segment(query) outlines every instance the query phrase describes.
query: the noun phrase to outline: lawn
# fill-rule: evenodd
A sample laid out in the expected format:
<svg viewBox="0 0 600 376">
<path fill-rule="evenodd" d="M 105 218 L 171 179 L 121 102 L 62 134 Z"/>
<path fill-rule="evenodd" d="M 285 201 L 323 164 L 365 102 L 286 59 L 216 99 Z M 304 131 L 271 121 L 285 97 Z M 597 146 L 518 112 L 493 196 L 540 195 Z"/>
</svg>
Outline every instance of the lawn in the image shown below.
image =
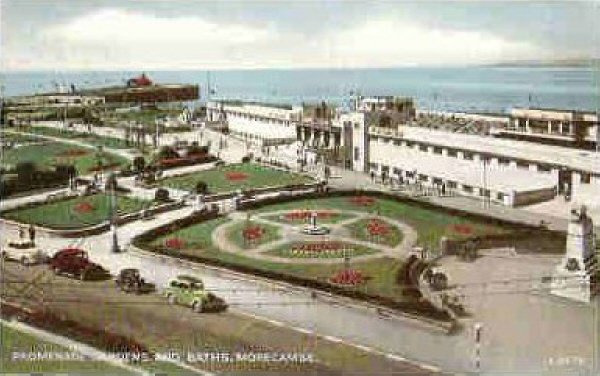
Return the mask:
<svg viewBox="0 0 600 376">
<path fill-rule="evenodd" d="M 25 132 L 52 137 L 72 139 L 87 143 L 93 146 L 102 146 L 117 149 L 123 149 L 132 148 L 132 146 L 128 146 L 125 140 L 112 137 L 103 136 L 70 130 L 59 129 L 50 127 L 37 126 L 33 127 L 25 127 L 18 130 Z"/>
<path fill-rule="evenodd" d="M 19 163 L 24 162 L 33 162 L 41 169 L 49 169 L 53 166 L 61 164 L 74 164 L 80 174 L 88 174 L 94 171 L 98 165 L 98 160 L 102 160 L 102 166 L 106 169 L 117 168 L 128 163 L 127 159 L 114 154 L 103 151 L 99 153 L 96 149 L 58 142 L 48 141 L 40 144 L 26 145 L 4 151 L 2 166 L 9 167 L 13 167 Z"/>
<path fill-rule="evenodd" d="M 265 252 L 263 253 L 270 255 L 286 258 L 313 259 L 318 258 L 326 259 L 335 258 L 353 257 L 377 253 L 377 250 L 360 245 L 350 244 L 339 242 L 326 242 L 320 243 L 297 242 L 286 244 L 276 249 Z"/>
<path fill-rule="evenodd" d="M 235 191 L 239 189 L 248 189 L 261 188 L 271 186 L 283 186 L 293 184 L 311 183 L 312 179 L 306 176 L 265 167 L 250 163 L 243 164 L 235 164 L 179 176 L 167 178 L 160 181 L 159 184 L 173 188 L 189 191 L 194 191 L 198 181 L 204 181 L 208 186 L 209 193 L 226 192 Z"/>
<path fill-rule="evenodd" d="M 2 373 L 65 373 L 72 374 L 91 373 L 119 375 L 128 375 L 132 373 L 122 368 L 113 366 L 101 361 L 79 360 L 35 360 L 13 359 L 13 354 L 22 353 L 38 352 L 51 353 L 71 353 L 71 350 L 62 346 L 40 340 L 34 336 L 7 326 L 0 323 L 0 340 L 1 346 L 0 368 Z"/>
<path fill-rule="evenodd" d="M 246 249 L 259 247 L 260 245 L 280 239 L 279 230 L 276 226 L 268 225 L 262 223 L 248 222 L 244 221 L 234 225 L 228 229 L 227 234 L 228 239 L 241 248 Z"/>
<path fill-rule="evenodd" d="M 182 247 L 176 251 L 180 254 L 194 256 L 245 266 L 282 273 L 315 280 L 325 282 L 335 273 L 345 268 L 342 258 L 339 263 L 331 264 L 289 264 L 265 261 L 254 258 L 222 251 L 213 246 L 211 239 L 211 233 L 216 227 L 227 222 L 228 218 L 219 218 L 196 224 L 177 230 L 170 234 L 158 237 L 146 244 L 138 244 L 143 248 L 169 249 L 165 244 L 169 239 L 177 238 L 183 240 Z M 374 293 L 400 300 L 404 298 L 401 293 L 402 287 L 396 284 L 397 273 L 402 264 L 401 260 L 384 257 L 365 261 L 351 263 L 352 268 L 359 270 L 369 277 L 365 283 L 355 288 L 367 293 Z"/>
<path fill-rule="evenodd" d="M 370 219 L 361 219 L 345 226 L 350 232 L 353 237 L 360 240 L 368 241 L 373 243 L 385 245 L 393 247 L 397 246 L 403 240 L 403 234 L 397 227 L 383 220 L 368 218 Z"/>
<path fill-rule="evenodd" d="M 485 223 L 477 220 L 453 215 L 441 210 L 423 207 L 414 203 L 397 201 L 372 197 L 368 199 L 348 197 L 332 197 L 319 199 L 302 200 L 272 205 L 260 208 L 257 212 L 268 212 L 278 210 L 291 210 L 299 208 L 324 210 L 329 209 L 362 211 L 394 219 L 405 223 L 413 227 L 418 233 L 417 245 L 433 249 L 438 249 L 441 237 L 445 236 L 449 239 L 458 240 L 476 236 L 508 233 L 509 229 L 503 227 Z"/>
<path fill-rule="evenodd" d="M 89 196 L 77 197 L 35 206 L 29 208 L 13 210 L 4 213 L 2 217 L 24 223 L 31 223 L 46 227 L 58 229 L 69 229 L 80 228 L 99 224 L 107 220 L 109 215 L 110 201 L 108 195 L 102 193 Z M 117 201 L 118 205 L 118 214 L 124 214 L 134 212 L 148 206 L 149 202 L 123 196 L 119 196 Z"/>
</svg>

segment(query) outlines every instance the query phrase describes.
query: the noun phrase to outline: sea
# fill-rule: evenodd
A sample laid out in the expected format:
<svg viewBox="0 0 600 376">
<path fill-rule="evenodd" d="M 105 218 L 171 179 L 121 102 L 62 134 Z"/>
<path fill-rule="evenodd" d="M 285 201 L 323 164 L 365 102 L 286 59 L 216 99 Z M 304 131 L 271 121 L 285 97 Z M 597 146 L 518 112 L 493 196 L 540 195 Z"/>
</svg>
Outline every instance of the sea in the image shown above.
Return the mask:
<svg viewBox="0 0 600 376">
<path fill-rule="evenodd" d="M 505 113 L 514 107 L 538 107 L 597 111 L 600 106 L 600 72 L 590 67 L 500 66 L 471 66 L 467 67 L 416 67 L 377 69 L 281 69 L 208 71 L 190 70 L 145 71 L 155 83 L 179 83 L 198 84 L 201 88 L 201 101 L 212 99 L 237 99 L 275 103 L 298 104 L 324 101 L 343 106 L 349 104 L 352 95 L 389 95 L 414 97 L 419 109 L 434 111 L 493 113 Z M 139 75 L 142 71 L 77 71 L 47 72 L 2 72 L 0 76 L 5 96 L 12 96 L 55 91 L 57 86 L 83 88 L 122 85 L 129 78 Z"/>
</svg>

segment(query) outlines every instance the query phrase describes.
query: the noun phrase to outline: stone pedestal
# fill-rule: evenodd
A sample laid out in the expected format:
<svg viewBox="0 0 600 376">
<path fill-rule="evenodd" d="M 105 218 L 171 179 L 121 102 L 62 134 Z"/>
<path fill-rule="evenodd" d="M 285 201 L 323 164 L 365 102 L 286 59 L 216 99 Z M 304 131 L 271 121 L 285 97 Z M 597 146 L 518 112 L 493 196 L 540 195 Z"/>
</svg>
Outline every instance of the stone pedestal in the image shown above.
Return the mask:
<svg viewBox="0 0 600 376">
<path fill-rule="evenodd" d="M 592 220 L 586 213 L 584 205 L 579 212 L 574 211 L 573 216 L 568 226 L 565 255 L 556 269 L 552 277 L 551 288 L 551 294 L 580 302 L 589 303 L 594 295 L 596 289 L 595 285 L 597 273 L 597 258 L 595 252 L 595 239 Z"/>
</svg>

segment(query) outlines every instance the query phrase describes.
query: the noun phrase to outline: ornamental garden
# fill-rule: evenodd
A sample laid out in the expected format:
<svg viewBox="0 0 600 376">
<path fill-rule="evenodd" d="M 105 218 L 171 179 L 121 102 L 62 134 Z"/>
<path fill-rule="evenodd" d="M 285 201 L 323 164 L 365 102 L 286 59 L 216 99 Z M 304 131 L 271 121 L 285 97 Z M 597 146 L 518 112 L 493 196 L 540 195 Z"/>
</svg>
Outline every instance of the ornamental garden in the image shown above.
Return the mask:
<svg viewBox="0 0 600 376">
<path fill-rule="evenodd" d="M 140 236 L 134 243 L 141 248 L 174 256 L 309 285 L 329 286 L 389 300 L 399 304 L 409 303 L 420 304 L 415 296 L 406 293 L 407 287 L 400 282 L 405 262 L 416 246 L 436 251 L 443 237 L 452 241 L 464 241 L 477 237 L 511 235 L 512 228 L 471 217 L 456 215 L 444 210 L 422 205 L 418 203 L 368 195 L 333 195 L 319 198 L 295 200 L 256 207 L 250 210 L 200 220 L 195 223 L 167 228 Z M 324 235 L 308 235 L 302 231 L 315 217 L 318 225 L 326 226 L 330 231 Z"/>
</svg>

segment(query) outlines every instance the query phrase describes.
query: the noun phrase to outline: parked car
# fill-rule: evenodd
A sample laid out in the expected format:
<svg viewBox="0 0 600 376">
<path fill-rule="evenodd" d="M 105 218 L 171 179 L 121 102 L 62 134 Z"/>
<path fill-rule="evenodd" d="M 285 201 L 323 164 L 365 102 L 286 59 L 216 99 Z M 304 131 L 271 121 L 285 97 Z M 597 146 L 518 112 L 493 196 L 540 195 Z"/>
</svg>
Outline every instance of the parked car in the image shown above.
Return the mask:
<svg viewBox="0 0 600 376">
<path fill-rule="evenodd" d="M 196 312 L 220 312 L 225 311 L 228 307 L 224 300 L 205 290 L 202 280 L 191 276 L 181 275 L 171 279 L 165 289 L 165 294 L 170 304 L 178 304 L 191 307 Z"/>
<path fill-rule="evenodd" d="M 142 278 L 138 269 L 132 268 L 127 268 L 121 270 L 115 280 L 116 285 L 123 291 L 127 293 L 131 293 L 132 292 L 138 294 L 144 293 L 148 293 L 152 292 L 156 290 L 155 284 L 147 282 Z"/>
<path fill-rule="evenodd" d="M 33 242 L 21 240 L 19 241 L 13 241 L 8 243 L 2 250 L 2 255 L 5 260 L 17 261 L 24 265 L 34 265 L 47 263 L 50 258 L 48 253 L 37 247 Z"/>
<path fill-rule="evenodd" d="M 56 253 L 50 260 L 49 265 L 55 274 L 68 274 L 83 280 L 96 280 L 109 278 L 110 276 L 109 272 L 100 265 L 95 263 L 90 260 L 86 251 L 79 248 L 65 248 Z"/>
</svg>

